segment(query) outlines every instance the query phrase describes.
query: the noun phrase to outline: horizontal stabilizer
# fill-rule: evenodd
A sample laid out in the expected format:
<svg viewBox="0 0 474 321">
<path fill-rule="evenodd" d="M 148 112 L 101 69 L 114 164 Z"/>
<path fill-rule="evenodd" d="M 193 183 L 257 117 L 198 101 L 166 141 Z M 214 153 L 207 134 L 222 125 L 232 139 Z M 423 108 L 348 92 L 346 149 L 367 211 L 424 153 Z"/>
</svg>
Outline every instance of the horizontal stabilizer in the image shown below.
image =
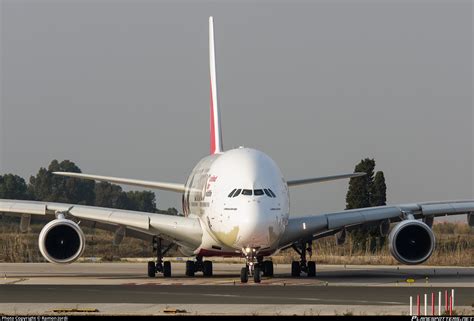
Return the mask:
<svg viewBox="0 0 474 321">
<path fill-rule="evenodd" d="M 310 178 L 295 180 L 291 180 L 287 181 L 287 183 L 289 187 L 302 185 L 316 183 L 330 181 L 342 179 L 353 178 L 363 176 L 367 174 L 363 172 L 357 172 L 355 173 L 345 174 L 329 176 L 322 177 Z"/>
<path fill-rule="evenodd" d="M 77 178 L 99 181 L 121 184 L 137 186 L 155 189 L 177 192 L 184 192 L 185 188 L 184 184 L 161 182 L 149 181 L 133 179 L 121 178 L 104 176 L 84 174 L 80 173 L 70 172 L 53 172 L 53 174 L 63 176 Z"/>
</svg>

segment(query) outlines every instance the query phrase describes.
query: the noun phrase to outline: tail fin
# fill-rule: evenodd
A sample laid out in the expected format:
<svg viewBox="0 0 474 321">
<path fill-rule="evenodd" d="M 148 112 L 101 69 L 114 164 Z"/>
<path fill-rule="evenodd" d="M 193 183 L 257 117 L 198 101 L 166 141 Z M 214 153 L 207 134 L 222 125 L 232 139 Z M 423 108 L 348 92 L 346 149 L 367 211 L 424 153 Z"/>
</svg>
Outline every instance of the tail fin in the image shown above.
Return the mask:
<svg viewBox="0 0 474 321">
<path fill-rule="evenodd" d="M 210 69 L 210 153 L 213 154 L 223 152 L 222 137 L 219 109 L 218 102 L 216 72 L 215 59 L 214 36 L 213 19 L 212 15 L 209 19 L 209 47 Z"/>
</svg>

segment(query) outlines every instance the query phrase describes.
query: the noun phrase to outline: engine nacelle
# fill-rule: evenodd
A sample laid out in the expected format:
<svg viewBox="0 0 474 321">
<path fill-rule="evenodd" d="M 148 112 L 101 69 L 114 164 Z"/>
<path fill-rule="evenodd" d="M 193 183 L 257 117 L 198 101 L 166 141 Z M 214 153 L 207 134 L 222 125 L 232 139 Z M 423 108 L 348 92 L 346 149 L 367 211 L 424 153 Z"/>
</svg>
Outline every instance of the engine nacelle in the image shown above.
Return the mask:
<svg viewBox="0 0 474 321">
<path fill-rule="evenodd" d="M 410 219 L 401 222 L 393 228 L 389 235 L 389 247 L 392 255 L 400 262 L 406 264 L 413 265 L 422 263 L 428 259 L 433 253 L 435 246 L 435 237 L 433 232 L 427 224 L 417 220 Z"/>
<path fill-rule="evenodd" d="M 78 259 L 83 253 L 85 246 L 85 237 L 83 232 L 77 224 L 69 219 L 59 218 L 50 222 L 44 226 L 39 235 L 39 248 L 41 253 L 45 259 L 52 263 L 64 264 L 71 263 Z"/>
</svg>

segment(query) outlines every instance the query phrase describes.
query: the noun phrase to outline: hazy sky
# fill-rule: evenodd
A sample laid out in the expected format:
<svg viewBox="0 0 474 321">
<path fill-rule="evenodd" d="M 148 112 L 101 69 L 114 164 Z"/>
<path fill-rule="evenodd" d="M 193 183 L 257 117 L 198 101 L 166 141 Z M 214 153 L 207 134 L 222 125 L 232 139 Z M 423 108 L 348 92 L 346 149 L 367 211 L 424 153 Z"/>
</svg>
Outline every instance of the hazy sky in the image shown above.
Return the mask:
<svg viewBox="0 0 474 321">
<path fill-rule="evenodd" d="M 386 174 L 389 203 L 473 198 L 474 167 L 473 144 L 473 5 L 471 1 L 86 1 L 3 1 L 1 5 L 1 120 L 0 173 L 13 172 L 27 178 L 53 159 L 70 159 L 77 163 L 83 172 L 142 179 L 183 182 L 197 161 L 209 152 L 208 16 L 214 15 L 218 80 L 225 149 L 242 145 L 263 150 L 276 161 L 287 179 L 329 175 L 350 172 L 361 158 L 374 157 L 378 168 Z M 293 216 L 344 209 L 347 180 L 299 187 L 291 190 L 291 208 Z M 179 194 L 157 191 L 159 208 L 180 207 Z"/>
</svg>

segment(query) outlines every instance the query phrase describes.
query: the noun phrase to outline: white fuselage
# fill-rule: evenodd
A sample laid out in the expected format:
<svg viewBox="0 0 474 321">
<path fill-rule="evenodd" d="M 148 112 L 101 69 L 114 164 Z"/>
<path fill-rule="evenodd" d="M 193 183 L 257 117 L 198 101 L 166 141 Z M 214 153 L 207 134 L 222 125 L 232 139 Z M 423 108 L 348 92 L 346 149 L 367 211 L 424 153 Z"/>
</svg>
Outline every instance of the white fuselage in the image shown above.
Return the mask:
<svg viewBox="0 0 474 321">
<path fill-rule="evenodd" d="M 279 169 L 273 160 L 264 153 L 254 149 L 243 147 L 208 156 L 202 159 L 193 170 L 186 183 L 186 190 L 183 196 L 183 210 L 185 215 L 199 217 L 203 230 L 202 245 L 192 253 L 207 256 L 237 256 L 242 255 L 243 250 L 249 248 L 253 250 L 259 255 L 268 255 L 274 253 L 287 224 L 289 215 L 289 198 L 288 187 Z"/>
</svg>

